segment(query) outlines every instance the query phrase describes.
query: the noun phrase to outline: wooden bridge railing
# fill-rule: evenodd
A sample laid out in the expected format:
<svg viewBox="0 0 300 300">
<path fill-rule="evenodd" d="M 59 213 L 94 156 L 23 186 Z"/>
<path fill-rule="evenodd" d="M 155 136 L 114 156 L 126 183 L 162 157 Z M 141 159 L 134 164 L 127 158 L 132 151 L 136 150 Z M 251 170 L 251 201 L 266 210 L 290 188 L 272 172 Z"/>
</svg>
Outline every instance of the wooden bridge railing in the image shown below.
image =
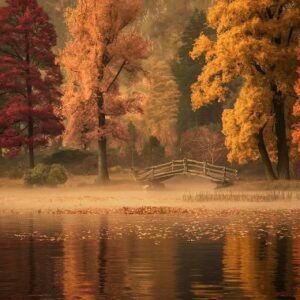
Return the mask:
<svg viewBox="0 0 300 300">
<path fill-rule="evenodd" d="M 217 182 L 231 182 L 237 178 L 238 172 L 236 169 L 226 168 L 228 167 L 214 165 L 206 162 L 200 162 L 195 160 L 187 159 L 181 160 L 174 160 L 168 163 L 158 165 L 146 168 L 142 170 L 134 170 L 134 175 L 137 181 L 144 182 L 161 182 L 177 175 L 189 174 L 206 178 L 210 179 Z"/>
</svg>

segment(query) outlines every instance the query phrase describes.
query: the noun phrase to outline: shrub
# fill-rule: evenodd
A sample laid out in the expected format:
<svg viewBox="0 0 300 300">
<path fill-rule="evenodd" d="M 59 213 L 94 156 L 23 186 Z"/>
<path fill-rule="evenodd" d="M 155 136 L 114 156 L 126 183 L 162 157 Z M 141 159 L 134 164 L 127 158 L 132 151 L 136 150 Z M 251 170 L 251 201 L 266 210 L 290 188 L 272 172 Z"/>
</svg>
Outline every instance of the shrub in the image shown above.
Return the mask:
<svg viewBox="0 0 300 300">
<path fill-rule="evenodd" d="M 50 167 L 50 171 L 49 171 L 46 183 L 49 185 L 54 186 L 61 184 L 64 184 L 68 179 L 67 173 L 66 169 L 62 166 L 58 164 L 54 164 Z"/>
<path fill-rule="evenodd" d="M 73 174 L 79 175 L 83 175 L 96 174 L 97 166 L 97 154 L 92 152 L 74 149 L 63 149 L 48 156 L 43 159 L 42 162 L 47 165 L 59 164 L 65 167 L 67 171 Z"/>
<path fill-rule="evenodd" d="M 38 164 L 34 169 L 29 170 L 25 173 L 24 180 L 25 184 L 31 186 L 37 185 L 38 186 L 42 186 L 46 185 L 55 186 L 60 184 L 64 184 L 67 180 L 68 178 L 67 173 L 64 167 L 58 164 L 54 164 L 50 166 L 42 164 Z"/>
</svg>

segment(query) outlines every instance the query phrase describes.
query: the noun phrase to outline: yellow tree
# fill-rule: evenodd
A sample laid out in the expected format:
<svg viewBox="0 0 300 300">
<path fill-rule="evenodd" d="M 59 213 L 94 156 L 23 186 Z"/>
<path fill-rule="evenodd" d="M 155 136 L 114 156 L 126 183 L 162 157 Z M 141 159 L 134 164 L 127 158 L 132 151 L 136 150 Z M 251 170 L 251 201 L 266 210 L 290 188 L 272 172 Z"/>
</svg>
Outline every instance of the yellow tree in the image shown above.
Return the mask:
<svg viewBox="0 0 300 300">
<path fill-rule="evenodd" d="M 296 55 L 297 35 L 300 25 L 300 0 L 216 0 L 208 13 L 208 24 L 218 33 L 215 42 L 202 34 L 196 41 L 191 56 L 195 59 L 205 52 L 207 64 L 192 87 L 192 103 L 194 110 L 214 101 L 226 101 L 230 95 L 230 86 L 236 79 L 242 82 L 238 98 L 233 107 L 225 110 L 223 114 L 223 130 L 226 137 L 226 145 L 229 149 L 229 159 L 243 163 L 261 158 L 264 164 L 269 178 L 289 179 L 289 154 L 291 150 L 291 129 L 292 123 L 291 112 L 296 96 L 293 88 L 296 78 Z M 273 170 L 272 161 L 277 163 L 277 172 Z"/>
<path fill-rule="evenodd" d="M 131 79 L 137 76 L 142 69 L 141 64 L 143 59 L 147 58 L 149 43 L 142 38 L 140 34 L 132 29 L 131 25 L 139 15 L 140 5 L 140 0 L 78 0 L 77 5 L 74 9 L 69 8 L 66 13 L 66 22 L 71 38 L 62 52 L 59 60 L 65 71 L 67 80 L 64 97 L 64 102 L 69 103 L 70 99 L 81 101 L 94 101 L 96 109 L 90 111 L 91 124 L 96 115 L 98 126 L 96 132 L 98 143 L 98 180 L 103 183 L 109 180 L 107 160 L 107 138 L 119 129 L 112 117 L 133 109 L 132 100 L 124 101 L 120 98 L 119 85 L 120 75 L 125 72 Z"/>
</svg>

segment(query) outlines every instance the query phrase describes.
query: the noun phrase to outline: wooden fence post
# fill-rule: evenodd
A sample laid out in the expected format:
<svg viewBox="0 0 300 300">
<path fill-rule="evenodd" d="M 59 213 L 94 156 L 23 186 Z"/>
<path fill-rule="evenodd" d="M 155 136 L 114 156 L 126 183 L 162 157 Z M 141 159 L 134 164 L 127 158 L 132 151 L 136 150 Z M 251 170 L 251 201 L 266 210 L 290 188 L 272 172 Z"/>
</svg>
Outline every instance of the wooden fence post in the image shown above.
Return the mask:
<svg viewBox="0 0 300 300">
<path fill-rule="evenodd" d="M 203 172 L 205 176 L 207 173 L 206 168 L 207 162 L 204 162 L 203 168 Z"/>
</svg>

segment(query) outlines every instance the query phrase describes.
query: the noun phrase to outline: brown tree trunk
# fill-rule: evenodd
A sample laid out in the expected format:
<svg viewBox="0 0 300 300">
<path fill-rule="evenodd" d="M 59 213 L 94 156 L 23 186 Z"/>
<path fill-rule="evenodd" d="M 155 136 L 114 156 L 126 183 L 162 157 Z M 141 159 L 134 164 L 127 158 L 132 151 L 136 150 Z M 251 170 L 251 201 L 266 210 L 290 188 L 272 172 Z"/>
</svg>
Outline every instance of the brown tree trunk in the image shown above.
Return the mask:
<svg viewBox="0 0 300 300">
<path fill-rule="evenodd" d="M 278 178 L 281 179 L 290 180 L 289 153 L 289 147 L 287 142 L 286 127 L 285 113 L 284 102 L 282 94 L 277 88 L 275 84 L 272 85 L 272 90 L 274 93 L 273 101 L 273 105 L 275 117 L 275 129 L 277 141 L 278 160 L 277 169 L 278 174 Z"/>
<path fill-rule="evenodd" d="M 28 137 L 29 141 L 30 141 L 28 145 L 29 163 L 29 168 L 32 169 L 33 169 L 35 165 L 34 154 L 34 147 L 32 143 L 33 131 L 33 121 L 31 117 L 29 117 L 28 126 Z"/>
<path fill-rule="evenodd" d="M 103 136 L 99 138 L 98 143 L 98 182 L 101 183 L 105 183 L 109 181 L 109 176 L 107 158 L 107 137 Z M 103 113 L 104 103 L 104 97 L 103 93 L 99 92 L 97 96 L 98 114 L 98 123 L 100 130 L 102 127 L 103 129 L 106 124 L 106 116 L 104 112 Z"/>
<path fill-rule="evenodd" d="M 29 167 L 30 169 L 34 168 L 35 164 L 34 159 L 34 151 L 33 138 L 32 140 L 34 133 L 34 122 L 31 114 L 32 104 L 31 100 L 32 92 L 32 86 L 30 82 L 29 83 L 30 73 L 29 69 L 30 61 L 30 47 L 28 39 L 28 35 L 26 35 L 27 42 L 26 47 L 26 61 L 27 65 L 26 76 L 26 85 L 28 101 L 29 112 L 28 121 L 28 141 Z"/>
<path fill-rule="evenodd" d="M 258 135 L 258 147 L 260 154 L 265 170 L 266 177 L 271 180 L 276 180 L 277 178 L 277 177 L 275 173 L 270 159 L 265 145 L 263 134 L 264 128 L 261 128 Z"/>
</svg>

